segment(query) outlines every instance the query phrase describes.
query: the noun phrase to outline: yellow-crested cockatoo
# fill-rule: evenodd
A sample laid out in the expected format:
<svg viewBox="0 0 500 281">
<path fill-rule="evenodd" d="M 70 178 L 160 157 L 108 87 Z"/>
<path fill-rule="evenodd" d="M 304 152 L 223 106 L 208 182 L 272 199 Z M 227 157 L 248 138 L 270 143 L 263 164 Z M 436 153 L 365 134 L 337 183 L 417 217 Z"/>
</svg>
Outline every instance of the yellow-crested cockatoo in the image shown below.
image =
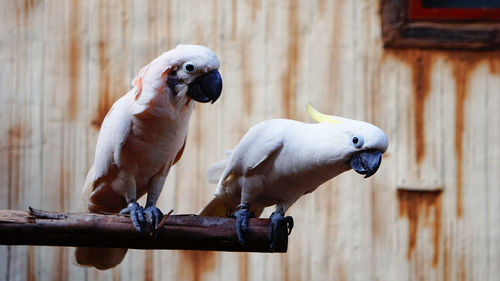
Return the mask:
<svg viewBox="0 0 500 281">
<path fill-rule="evenodd" d="M 196 45 L 178 45 L 175 49 L 165 52 L 142 68 L 132 83 L 133 88 L 121 98 L 115 102 L 103 121 L 97 141 L 94 164 L 88 173 L 83 193 L 84 205 L 88 211 L 97 213 L 101 212 L 129 214 L 136 229 L 140 232 L 147 232 L 157 227 L 163 215 L 156 205 L 167 175 L 170 169 L 182 155 L 188 131 L 188 123 L 196 101 L 203 103 L 216 101 L 222 93 L 222 79 L 218 70 L 220 63 L 216 55 L 208 48 Z M 90 248 L 77 248 L 75 254 L 76 262 L 81 265 L 93 266 L 99 269 L 111 268 L 121 262 L 128 249 Z M 147 193 L 147 200 L 144 208 L 135 201 Z"/>
<path fill-rule="evenodd" d="M 218 183 L 214 198 L 199 214 L 205 216 L 226 216 L 231 213 L 236 219 L 236 228 L 240 244 L 245 245 L 245 235 L 248 230 L 248 219 L 254 215 L 258 217 L 266 206 L 276 205 L 276 211 L 270 216 L 271 222 L 269 236 L 271 244 L 269 248 L 274 249 L 280 225 L 287 224 L 289 233 L 293 225 L 293 218 L 283 216 L 288 208 L 302 196 L 315 190 L 319 185 L 340 174 L 351 169 L 368 177 L 376 172 L 381 162 L 381 156 L 388 148 L 388 140 L 385 133 L 374 125 L 364 122 L 322 114 L 308 104 L 308 112 L 318 123 L 306 123 L 285 119 L 267 120 L 252 127 L 244 136 L 233 151 L 229 151 L 227 159 L 213 165 L 207 172 L 209 182 Z"/>
</svg>

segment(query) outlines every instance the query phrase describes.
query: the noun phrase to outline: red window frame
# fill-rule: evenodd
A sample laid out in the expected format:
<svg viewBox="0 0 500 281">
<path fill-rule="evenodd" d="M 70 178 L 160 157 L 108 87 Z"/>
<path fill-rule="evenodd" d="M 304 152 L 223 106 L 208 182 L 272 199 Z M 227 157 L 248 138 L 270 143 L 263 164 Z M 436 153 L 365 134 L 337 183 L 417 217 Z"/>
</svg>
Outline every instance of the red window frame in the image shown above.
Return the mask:
<svg viewBox="0 0 500 281">
<path fill-rule="evenodd" d="M 382 35 L 384 46 L 392 48 L 414 48 L 457 49 L 483 50 L 492 49 L 500 49 L 500 9 L 494 8 L 481 9 L 471 8 L 422 8 L 422 0 L 381 0 Z"/>
<path fill-rule="evenodd" d="M 422 6 L 422 0 L 409 0 L 408 11 L 408 18 L 411 20 L 476 20 L 483 21 L 500 20 L 500 8 L 426 8 Z"/>
</svg>

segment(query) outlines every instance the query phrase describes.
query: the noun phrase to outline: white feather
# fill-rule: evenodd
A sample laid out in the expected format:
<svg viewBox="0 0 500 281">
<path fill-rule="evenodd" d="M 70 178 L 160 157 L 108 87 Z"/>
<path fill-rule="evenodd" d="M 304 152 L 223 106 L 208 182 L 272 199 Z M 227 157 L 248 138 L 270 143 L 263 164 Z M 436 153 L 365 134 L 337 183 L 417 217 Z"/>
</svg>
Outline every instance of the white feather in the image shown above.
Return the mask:
<svg viewBox="0 0 500 281">
<path fill-rule="evenodd" d="M 222 175 L 225 168 L 228 163 L 231 156 L 234 151 L 234 149 L 230 149 L 232 150 L 225 150 L 224 153 L 226 157 L 225 159 L 215 163 L 211 165 L 206 174 L 207 181 L 211 184 L 217 184 Z"/>
</svg>

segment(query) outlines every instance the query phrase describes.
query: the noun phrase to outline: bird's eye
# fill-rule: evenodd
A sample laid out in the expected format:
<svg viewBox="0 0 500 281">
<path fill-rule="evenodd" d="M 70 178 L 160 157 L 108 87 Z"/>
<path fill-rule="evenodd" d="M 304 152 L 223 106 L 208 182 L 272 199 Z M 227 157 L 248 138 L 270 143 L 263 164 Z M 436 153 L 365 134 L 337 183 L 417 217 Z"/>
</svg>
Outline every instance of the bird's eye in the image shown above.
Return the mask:
<svg viewBox="0 0 500 281">
<path fill-rule="evenodd" d="M 189 63 L 185 63 L 183 67 L 186 72 L 191 73 L 197 70 L 196 69 L 196 68 L 194 64 L 187 62 Z"/>
<path fill-rule="evenodd" d="M 364 142 L 364 141 L 363 137 L 359 136 L 352 136 L 351 139 L 351 144 L 356 148 L 361 148 L 363 146 Z"/>
</svg>

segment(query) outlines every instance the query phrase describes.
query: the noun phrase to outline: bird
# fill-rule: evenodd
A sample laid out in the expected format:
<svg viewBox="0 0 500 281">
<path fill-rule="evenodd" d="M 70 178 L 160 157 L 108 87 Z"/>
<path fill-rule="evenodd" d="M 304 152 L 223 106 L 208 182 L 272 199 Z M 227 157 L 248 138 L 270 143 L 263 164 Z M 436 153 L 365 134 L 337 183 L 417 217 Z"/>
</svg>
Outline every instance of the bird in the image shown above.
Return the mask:
<svg viewBox="0 0 500 281">
<path fill-rule="evenodd" d="M 287 119 L 273 119 L 264 121 L 250 128 L 233 150 L 226 151 L 226 159 L 212 165 L 207 172 L 207 178 L 210 183 L 218 183 L 213 199 L 197 214 L 204 216 L 231 216 L 236 218 L 237 237 L 240 244 L 245 247 L 249 218 L 254 216 L 259 217 L 265 207 L 276 205 L 275 210 L 270 217 L 269 239 L 271 252 L 275 250 L 280 231 L 285 230 L 290 234 L 293 227 L 293 218 L 289 216 L 285 217 L 285 213 L 300 197 L 313 191 L 323 183 L 351 169 L 367 178 L 375 174 L 381 164 L 382 154 L 388 149 L 388 140 L 386 134 L 379 128 L 369 123 L 320 113 L 309 104 L 306 106 L 308 114 L 318 123 L 308 123 Z"/>
<path fill-rule="evenodd" d="M 222 94 L 222 78 L 219 72 L 220 62 L 214 52 L 206 47 L 198 45 L 179 45 L 172 49 L 163 53 L 141 69 L 132 82 L 133 88 L 114 103 L 104 119 L 97 140 L 94 162 L 87 175 L 82 192 L 83 205 L 87 211 L 95 213 L 114 213 L 129 214 L 135 229 L 142 233 L 150 232 L 157 227 L 164 215 L 156 205 L 170 169 L 181 157 L 185 147 L 190 117 L 196 101 L 202 103 L 215 102 Z M 128 249 L 110 248 L 90 248 L 80 247 L 75 250 L 75 260 L 78 265 L 91 266 L 102 270 L 112 268 L 121 262 Z M 144 208 L 136 201 L 146 193 L 147 199 Z"/>
</svg>

